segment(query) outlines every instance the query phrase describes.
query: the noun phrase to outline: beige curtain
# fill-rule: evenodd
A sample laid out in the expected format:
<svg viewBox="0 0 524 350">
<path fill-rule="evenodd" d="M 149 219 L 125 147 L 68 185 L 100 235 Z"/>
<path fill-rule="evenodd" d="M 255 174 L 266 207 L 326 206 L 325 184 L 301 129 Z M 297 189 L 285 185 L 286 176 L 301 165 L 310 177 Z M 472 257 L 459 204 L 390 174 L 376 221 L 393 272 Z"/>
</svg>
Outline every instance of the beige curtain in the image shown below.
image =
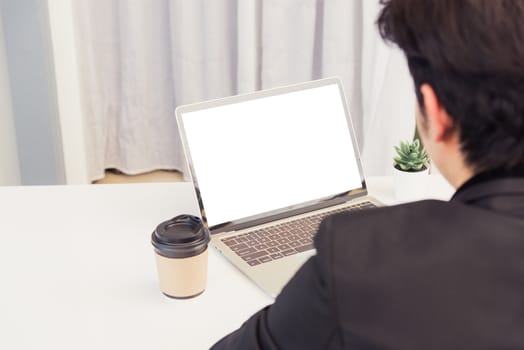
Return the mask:
<svg viewBox="0 0 524 350">
<path fill-rule="evenodd" d="M 414 124 L 414 99 L 410 79 L 400 52 L 381 44 L 374 23 L 379 4 L 363 0 L 342 1 L 298 0 L 228 0 L 206 1 L 163 0 L 147 1 L 92 0 L 75 2 L 75 19 L 80 61 L 90 179 L 101 178 L 104 168 L 116 168 L 131 174 L 156 169 L 175 169 L 184 171 L 185 167 L 173 111 L 178 105 L 330 76 L 339 76 L 344 84 L 357 134 L 367 175 L 384 175 L 390 172 L 393 145 L 412 134 Z"/>
</svg>

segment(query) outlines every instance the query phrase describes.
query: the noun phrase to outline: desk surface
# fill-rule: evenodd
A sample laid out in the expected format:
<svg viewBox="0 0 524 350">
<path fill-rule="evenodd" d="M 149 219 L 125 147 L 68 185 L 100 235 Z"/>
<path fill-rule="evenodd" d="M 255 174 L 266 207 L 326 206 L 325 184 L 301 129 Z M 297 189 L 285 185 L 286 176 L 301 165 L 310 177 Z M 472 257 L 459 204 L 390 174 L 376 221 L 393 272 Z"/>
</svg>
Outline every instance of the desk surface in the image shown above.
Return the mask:
<svg viewBox="0 0 524 350">
<path fill-rule="evenodd" d="M 21 187 L 0 187 L 0 349 L 206 349 L 225 334 L 239 327 L 245 319 L 272 300 L 251 283 L 214 250 L 210 249 L 208 282 L 206 291 L 198 297 L 190 300 L 174 300 L 164 297 L 159 291 L 153 252 L 150 242 L 150 234 L 159 222 L 181 213 L 198 214 L 197 206 L 190 183 L 162 183 L 156 184 Z M 369 192 L 387 204 L 395 203 L 391 177 L 378 177 L 368 179 Z M 420 196 L 426 198 L 448 199 L 454 190 L 439 176 L 432 175 L 426 193 Z"/>
</svg>

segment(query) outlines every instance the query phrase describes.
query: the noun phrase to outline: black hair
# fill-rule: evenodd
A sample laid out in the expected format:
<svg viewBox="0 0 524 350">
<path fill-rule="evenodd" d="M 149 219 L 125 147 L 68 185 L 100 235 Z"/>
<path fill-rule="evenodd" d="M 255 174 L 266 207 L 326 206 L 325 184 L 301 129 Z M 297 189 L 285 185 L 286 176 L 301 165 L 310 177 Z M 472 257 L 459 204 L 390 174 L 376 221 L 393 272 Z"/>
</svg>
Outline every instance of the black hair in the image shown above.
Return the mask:
<svg viewBox="0 0 524 350">
<path fill-rule="evenodd" d="M 477 172 L 497 170 L 524 176 L 524 1 L 518 0 L 381 0 L 382 7 L 377 23 L 381 35 L 385 40 L 395 43 L 404 51 L 415 86 L 418 102 L 423 107 L 420 85 L 427 83 L 433 88 L 439 100 L 451 117 L 460 135 L 461 147 L 467 163 Z"/>
</svg>

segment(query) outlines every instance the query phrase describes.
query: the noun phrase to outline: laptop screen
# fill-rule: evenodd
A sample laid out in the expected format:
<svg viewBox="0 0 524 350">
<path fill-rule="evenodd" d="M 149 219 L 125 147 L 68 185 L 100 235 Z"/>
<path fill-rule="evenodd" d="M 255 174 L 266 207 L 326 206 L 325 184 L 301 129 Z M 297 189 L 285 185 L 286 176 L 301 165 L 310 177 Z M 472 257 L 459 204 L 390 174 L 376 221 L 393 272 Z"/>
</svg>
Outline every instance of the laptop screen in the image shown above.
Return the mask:
<svg viewBox="0 0 524 350">
<path fill-rule="evenodd" d="M 256 93 L 235 99 L 226 99 L 224 104 L 216 103 L 204 108 L 180 112 L 180 120 L 183 124 L 186 152 L 192 169 L 193 177 L 197 179 L 200 195 L 205 211 L 207 222 L 210 227 L 311 201 L 329 197 L 362 187 L 362 181 L 349 123 L 344 106 L 343 98 L 337 82 L 328 85 L 283 93 L 260 95 Z"/>
</svg>

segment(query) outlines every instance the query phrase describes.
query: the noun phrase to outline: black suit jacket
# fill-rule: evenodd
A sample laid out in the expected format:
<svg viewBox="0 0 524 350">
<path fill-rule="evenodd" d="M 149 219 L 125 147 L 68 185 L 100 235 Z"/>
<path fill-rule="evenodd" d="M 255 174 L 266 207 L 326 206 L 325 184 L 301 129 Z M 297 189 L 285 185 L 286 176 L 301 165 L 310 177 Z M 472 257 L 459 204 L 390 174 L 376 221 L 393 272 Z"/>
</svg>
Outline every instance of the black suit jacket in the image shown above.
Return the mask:
<svg viewBox="0 0 524 350">
<path fill-rule="evenodd" d="M 332 216 L 323 221 L 315 240 L 317 254 L 305 263 L 276 299 L 274 304 L 253 315 L 240 329 L 221 340 L 212 349 L 520 349 L 524 349 L 524 178 L 505 178 L 467 184 L 448 202 L 431 200 Z"/>
</svg>

